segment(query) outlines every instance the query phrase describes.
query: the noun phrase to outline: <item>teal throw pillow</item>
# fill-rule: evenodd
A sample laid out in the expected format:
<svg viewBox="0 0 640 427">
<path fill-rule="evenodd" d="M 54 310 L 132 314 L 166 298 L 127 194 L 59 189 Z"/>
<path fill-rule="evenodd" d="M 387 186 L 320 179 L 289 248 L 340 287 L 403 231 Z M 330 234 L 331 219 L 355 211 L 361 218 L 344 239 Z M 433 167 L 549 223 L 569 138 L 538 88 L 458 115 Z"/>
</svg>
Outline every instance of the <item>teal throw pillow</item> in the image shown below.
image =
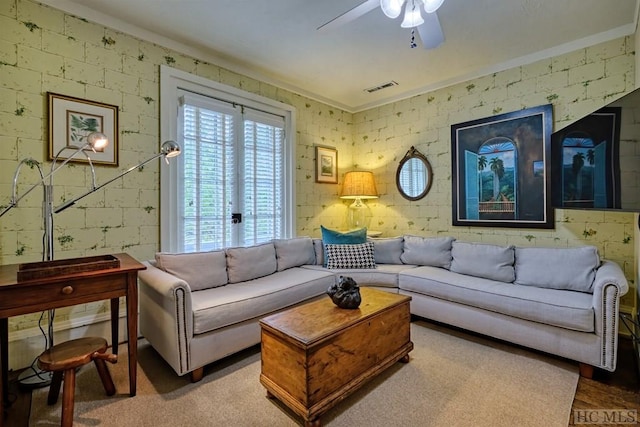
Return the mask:
<svg viewBox="0 0 640 427">
<path fill-rule="evenodd" d="M 367 229 L 365 228 L 342 233 L 334 230 L 328 229 L 322 226 L 321 227 L 322 238 L 324 250 L 324 266 L 327 267 L 327 259 L 326 244 L 361 244 L 367 242 Z"/>
<path fill-rule="evenodd" d="M 337 231 L 328 229 L 322 226 L 321 228 L 323 244 L 357 244 L 366 243 L 367 239 L 366 232 L 367 232 L 366 228 L 351 231 L 342 233 Z"/>
</svg>

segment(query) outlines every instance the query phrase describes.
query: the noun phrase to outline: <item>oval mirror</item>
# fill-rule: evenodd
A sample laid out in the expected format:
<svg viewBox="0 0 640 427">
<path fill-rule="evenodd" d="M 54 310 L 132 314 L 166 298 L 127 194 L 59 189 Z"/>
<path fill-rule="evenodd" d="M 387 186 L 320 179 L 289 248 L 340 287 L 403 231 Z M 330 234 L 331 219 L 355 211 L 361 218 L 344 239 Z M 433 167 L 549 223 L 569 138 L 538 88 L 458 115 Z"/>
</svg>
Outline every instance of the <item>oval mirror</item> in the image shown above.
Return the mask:
<svg viewBox="0 0 640 427">
<path fill-rule="evenodd" d="M 398 190 L 403 197 L 412 201 L 418 200 L 426 196 L 430 189 L 432 182 L 432 169 L 426 157 L 415 148 L 411 147 L 400 162 L 396 174 L 396 183 Z"/>
</svg>

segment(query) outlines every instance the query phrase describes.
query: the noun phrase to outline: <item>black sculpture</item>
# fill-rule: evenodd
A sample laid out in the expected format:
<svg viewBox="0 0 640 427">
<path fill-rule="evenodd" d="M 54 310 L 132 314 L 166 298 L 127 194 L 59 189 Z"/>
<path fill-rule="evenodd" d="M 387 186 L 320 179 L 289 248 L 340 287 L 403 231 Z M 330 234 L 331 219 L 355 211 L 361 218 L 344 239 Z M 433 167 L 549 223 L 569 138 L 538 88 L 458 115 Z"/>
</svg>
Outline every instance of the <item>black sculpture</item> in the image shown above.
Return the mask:
<svg viewBox="0 0 640 427">
<path fill-rule="evenodd" d="M 361 297 L 358 284 L 350 277 L 340 276 L 338 283 L 331 286 L 327 291 L 327 293 L 331 298 L 334 304 L 343 309 L 354 309 L 358 308 L 361 302 Z"/>
</svg>

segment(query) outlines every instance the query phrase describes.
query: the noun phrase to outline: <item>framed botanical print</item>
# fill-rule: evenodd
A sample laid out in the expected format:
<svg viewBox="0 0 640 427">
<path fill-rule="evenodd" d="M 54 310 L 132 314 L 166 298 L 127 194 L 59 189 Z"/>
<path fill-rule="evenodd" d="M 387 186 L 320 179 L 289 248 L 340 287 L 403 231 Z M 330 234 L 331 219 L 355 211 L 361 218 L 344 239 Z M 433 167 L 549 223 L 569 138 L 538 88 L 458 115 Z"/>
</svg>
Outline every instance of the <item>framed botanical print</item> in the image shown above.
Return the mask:
<svg viewBox="0 0 640 427">
<path fill-rule="evenodd" d="M 86 143 L 87 137 L 94 132 L 101 132 L 107 136 L 109 143 L 105 148 L 97 149 L 95 153 L 90 148 L 86 152 L 86 156 L 77 156 L 69 160 L 75 162 L 88 162 L 87 156 L 90 156 L 92 164 L 118 166 L 118 106 L 111 105 L 49 92 L 48 96 L 49 126 L 49 159 L 66 159 Z"/>
<path fill-rule="evenodd" d="M 321 183 L 331 183 L 338 184 L 337 150 L 335 147 L 319 146 L 315 146 L 316 162 L 316 182 Z"/>
</svg>

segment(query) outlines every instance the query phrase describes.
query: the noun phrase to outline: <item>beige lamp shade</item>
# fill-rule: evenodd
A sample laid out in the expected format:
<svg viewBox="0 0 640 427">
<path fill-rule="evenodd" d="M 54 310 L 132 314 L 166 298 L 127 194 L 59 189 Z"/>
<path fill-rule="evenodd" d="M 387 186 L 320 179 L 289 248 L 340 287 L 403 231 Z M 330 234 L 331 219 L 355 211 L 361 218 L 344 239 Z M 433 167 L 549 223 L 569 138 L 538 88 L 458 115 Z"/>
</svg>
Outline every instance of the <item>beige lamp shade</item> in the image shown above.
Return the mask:
<svg viewBox="0 0 640 427">
<path fill-rule="evenodd" d="M 345 174 L 344 179 L 341 196 L 340 197 L 344 199 L 371 199 L 378 198 L 378 195 L 374 180 L 373 173 L 369 171 L 350 171 Z"/>
</svg>

